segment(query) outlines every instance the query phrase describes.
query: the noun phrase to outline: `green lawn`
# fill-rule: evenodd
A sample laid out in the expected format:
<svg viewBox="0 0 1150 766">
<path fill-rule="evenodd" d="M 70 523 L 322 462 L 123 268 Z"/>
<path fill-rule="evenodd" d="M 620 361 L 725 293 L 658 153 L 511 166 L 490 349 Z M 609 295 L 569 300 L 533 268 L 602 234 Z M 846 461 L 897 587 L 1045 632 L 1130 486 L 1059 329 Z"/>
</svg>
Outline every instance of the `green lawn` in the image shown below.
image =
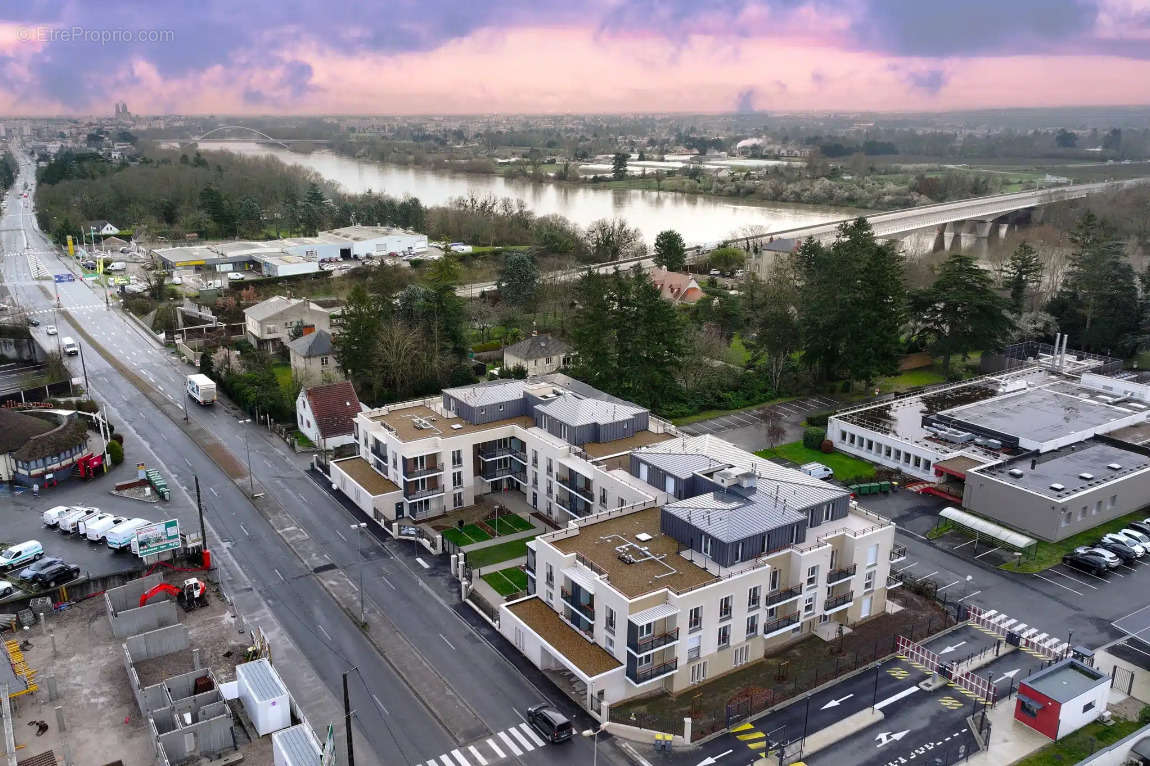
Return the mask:
<svg viewBox="0 0 1150 766">
<path fill-rule="evenodd" d="M 443 531 L 441 535 L 456 545 L 461 547 L 490 540 L 491 536 L 474 524 L 468 524 L 461 529 L 457 528 L 453 528 Z"/>
<path fill-rule="evenodd" d="M 819 462 L 829 467 L 834 473 L 836 479 L 844 482 L 861 481 L 873 479 L 875 475 L 875 466 L 867 462 L 838 452 L 829 454 L 807 448 L 799 441 L 781 445 L 773 449 L 761 450 L 754 454 L 766 458 L 776 457 L 786 459 L 800 465 L 810 462 Z"/>
<path fill-rule="evenodd" d="M 515 533 L 525 531 L 532 528 L 532 524 L 518 515 L 512 514 L 505 514 L 498 517 L 498 519 L 492 518 L 488 519 L 483 522 L 489 526 L 496 532 L 497 536 L 501 536 Z"/>
<path fill-rule="evenodd" d="M 1108 726 L 1096 721 L 1086 726 L 1056 742 L 1046 746 L 1024 759 L 1014 762 L 1015 766 L 1067 766 L 1075 764 L 1101 749 L 1110 745 L 1128 736 L 1143 726 L 1140 722 L 1118 719 L 1113 725 Z"/>
<path fill-rule="evenodd" d="M 489 567 L 494 564 L 516 558 L 526 556 L 528 537 L 487 547 L 466 554 L 466 563 L 473 569 Z"/>
<path fill-rule="evenodd" d="M 1034 557 L 1023 557 L 1016 567 L 1015 562 L 1006 562 L 1000 568 L 1010 571 L 1027 572 L 1038 572 L 1060 563 L 1062 556 L 1076 547 L 1093 543 L 1104 534 L 1120 530 L 1131 521 L 1141 520 L 1150 515 L 1145 508 L 1084 531 L 1058 542 L 1052 543 L 1039 541 L 1036 546 Z"/>
<path fill-rule="evenodd" d="M 292 372 L 290 364 L 282 363 L 274 364 L 272 368 L 280 388 L 284 391 L 290 393 L 292 389 Z"/>
<path fill-rule="evenodd" d="M 527 576 L 525 571 L 516 566 L 503 569 L 483 575 L 482 579 L 504 597 L 525 591 L 527 587 Z"/>
</svg>

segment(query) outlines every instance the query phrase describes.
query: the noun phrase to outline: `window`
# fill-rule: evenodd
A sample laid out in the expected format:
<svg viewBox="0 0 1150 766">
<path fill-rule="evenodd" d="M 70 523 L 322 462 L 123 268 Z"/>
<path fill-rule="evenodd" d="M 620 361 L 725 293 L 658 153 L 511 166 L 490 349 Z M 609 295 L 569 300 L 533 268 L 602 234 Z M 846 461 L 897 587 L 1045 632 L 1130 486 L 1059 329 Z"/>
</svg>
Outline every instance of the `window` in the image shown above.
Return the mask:
<svg viewBox="0 0 1150 766">
<path fill-rule="evenodd" d="M 736 648 L 733 653 L 733 660 L 732 665 L 736 667 L 746 663 L 749 658 L 750 647 L 745 645 Z"/>
<path fill-rule="evenodd" d="M 553 603 L 554 599 L 553 598 L 553 591 L 551 590 L 547 590 L 545 596 L 546 594 L 546 601 L 549 603 Z"/>
<path fill-rule="evenodd" d="M 533 472 L 532 474 L 531 487 L 537 489 L 538 485 L 538 476 L 537 472 Z"/>
<path fill-rule="evenodd" d="M 462 457 L 462 450 L 458 449 L 452 451 L 452 467 L 458 467 L 462 466 L 463 462 Z"/>
<path fill-rule="evenodd" d="M 608 633 L 613 635 L 615 631 L 616 621 L 616 615 L 614 610 L 610 607 L 606 607 L 605 616 L 605 629 Z"/>
<path fill-rule="evenodd" d="M 721 649 L 730 645 L 730 625 L 723 625 L 719 627 L 717 648 Z"/>
<path fill-rule="evenodd" d="M 453 507 L 458 508 L 462 507 L 464 503 L 464 493 L 458 492 L 454 493 L 453 500 Z"/>
<path fill-rule="evenodd" d="M 750 610 L 757 609 L 760 604 L 760 600 L 761 586 L 755 585 L 748 590 L 748 609 Z"/>
<path fill-rule="evenodd" d="M 712 547 L 712 539 L 706 535 L 701 535 L 701 551 L 704 555 L 709 556 L 711 555 Z"/>
<path fill-rule="evenodd" d="M 548 497 L 552 497 L 552 482 L 549 478 L 546 483 L 546 494 Z"/>
<path fill-rule="evenodd" d="M 906 451 L 903 455 L 903 463 L 909 465 L 911 461 L 911 453 L 907 452 Z"/>
<path fill-rule="evenodd" d="M 538 462 L 538 454 L 537 450 L 533 449 L 532 452 L 532 466 L 537 468 Z"/>
<path fill-rule="evenodd" d="M 601 487 L 600 492 L 600 505 L 604 507 L 608 506 L 607 505 L 607 492 L 605 487 Z"/>
<path fill-rule="evenodd" d="M 864 580 L 864 593 L 874 589 L 875 570 L 870 570 L 866 572 Z"/>
<path fill-rule="evenodd" d="M 485 414 L 485 407 L 481 407 L 479 410 L 479 414 Z"/>
<path fill-rule="evenodd" d="M 692 665 L 690 669 L 690 684 L 696 684 L 705 680 L 707 676 L 707 662 L 703 661 Z"/>
<path fill-rule="evenodd" d="M 553 587 L 554 583 L 554 575 L 553 568 L 552 564 L 548 563 L 545 570 L 545 582 L 548 587 Z"/>
<path fill-rule="evenodd" d="M 873 440 L 867 438 L 866 443 L 866 450 L 869 451 L 873 451 Z"/>
<path fill-rule="evenodd" d="M 653 635 L 654 622 L 649 622 L 637 626 L 637 635 L 639 639 L 648 638 Z"/>
<path fill-rule="evenodd" d="M 320 358 L 320 362 L 321 366 L 328 366 L 329 362 L 329 360 L 328 356 L 323 356 Z"/>
<path fill-rule="evenodd" d="M 925 458 L 923 461 L 923 470 L 929 472 L 931 468 L 931 461 Z"/>
<path fill-rule="evenodd" d="M 666 492 L 674 497 L 675 491 L 675 478 L 669 474 L 665 476 L 665 492 Z"/>
<path fill-rule="evenodd" d="M 819 569 L 818 565 L 809 567 L 806 582 L 806 588 L 808 591 L 817 587 Z"/>
<path fill-rule="evenodd" d="M 757 634 L 758 614 L 747 616 L 746 625 L 746 636 L 748 639 L 755 636 Z"/>
<path fill-rule="evenodd" d="M 605 636 L 605 647 L 608 652 L 613 653 L 614 649 L 614 639 L 610 636 Z"/>
<path fill-rule="evenodd" d="M 644 655 L 637 658 L 637 668 L 644 669 L 650 667 L 653 663 L 653 655 L 649 654 L 648 655 Z"/>
<path fill-rule="evenodd" d="M 1086 713 L 1091 710 L 1095 707 L 1095 701 L 1089 701 L 1083 706 L 1082 713 Z"/>
<path fill-rule="evenodd" d="M 920 468 L 921 466 L 921 457 L 916 455 L 913 459 L 913 463 L 915 468 Z"/>
<path fill-rule="evenodd" d="M 1063 509 L 1060 521 L 1060 527 L 1067 527 L 1071 523 L 1072 517 L 1072 512 Z"/>
<path fill-rule="evenodd" d="M 1116 504 L 1116 495 L 1112 495 L 1108 500 L 1108 509 L 1113 509 Z"/>
<path fill-rule="evenodd" d="M 730 619 L 732 612 L 732 605 L 733 597 L 728 595 L 723 597 L 720 602 L 719 611 L 719 619 L 722 620 Z"/>
<path fill-rule="evenodd" d="M 499 412 L 503 412 L 504 410 L 504 406 L 503 404 L 499 404 L 498 406 L 498 410 Z"/>
<path fill-rule="evenodd" d="M 732 561 L 736 563 L 742 561 L 743 542 L 739 540 L 735 545 Z"/>
<path fill-rule="evenodd" d="M 834 511 L 834 507 L 833 503 L 825 503 L 823 510 L 823 521 L 825 522 L 831 520 Z"/>
<path fill-rule="evenodd" d="M 1102 505 L 1102 500 L 1100 499 L 1096 501 L 1096 502 L 1094 507 L 1092 511 L 1092 515 L 1097 515 L 1101 511 Z"/>
<path fill-rule="evenodd" d="M 1081 521 L 1086 517 L 1088 506 L 1084 505 L 1081 508 L 1078 514 L 1078 520 Z"/>
<path fill-rule="evenodd" d="M 803 611 L 804 615 L 808 615 L 813 614 L 815 607 L 816 594 L 812 593 L 804 599 Z"/>
<path fill-rule="evenodd" d="M 866 564 L 868 567 L 877 565 L 878 553 L 879 545 L 876 543 L 868 547 Z"/>
<path fill-rule="evenodd" d="M 689 611 L 688 622 L 688 632 L 695 632 L 701 629 L 702 625 L 702 606 L 696 606 Z"/>
<path fill-rule="evenodd" d="M 1029 717 L 1036 718 L 1041 708 L 1038 704 L 1024 697 L 1019 696 L 1019 709 Z"/>
<path fill-rule="evenodd" d="M 618 508 L 623 508 L 625 503 L 624 498 L 619 496 L 618 501 Z"/>
<path fill-rule="evenodd" d="M 454 488 L 463 487 L 463 471 L 455 471 L 452 475 L 452 485 Z"/>
<path fill-rule="evenodd" d="M 553 476 L 553 469 L 552 460 L 549 456 L 546 461 L 546 472 L 547 476 Z"/>
<path fill-rule="evenodd" d="M 780 581 L 780 569 L 772 569 L 769 582 L 769 590 L 772 592 L 778 590 Z"/>
</svg>

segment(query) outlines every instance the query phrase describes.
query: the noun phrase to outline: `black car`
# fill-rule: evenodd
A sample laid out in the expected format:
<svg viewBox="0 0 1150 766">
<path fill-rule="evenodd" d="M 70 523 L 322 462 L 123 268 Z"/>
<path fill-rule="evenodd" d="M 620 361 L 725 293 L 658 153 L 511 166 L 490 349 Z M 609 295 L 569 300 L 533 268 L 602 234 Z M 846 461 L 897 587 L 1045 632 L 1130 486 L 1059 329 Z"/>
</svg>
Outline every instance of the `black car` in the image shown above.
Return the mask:
<svg viewBox="0 0 1150 766">
<path fill-rule="evenodd" d="M 25 581 L 33 581 L 37 573 L 52 565 L 62 563 L 62 560 L 56 557 L 43 557 L 29 566 L 21 570 L 18 574 L 19 579 Z"/>
<path fill-rule="evenodd" d="M 26 321 L 27 325 L 37 327 L 41 324 L 39 320 L 33 317 L 28 317 Z"/>
<path fill-rule="evenodd" d="M 1093 547 L 1100 548 L 1111 552 L 1118 556 L 1124 564 L 1128 565 L 1136 561 L 1137 555 L 1130 546 L 1121 543 L 1099 540 Z"/>
<path fill-rule="evenodd" d="M 93 260 L 82 261 L 81 265 L 86 269 L 91 270 L 96 270 L 98 266 L 97 262 Z"/>
<path fill-rule="evenodd" d="M 59 561 L 54 564 L 39 570 L 30 578 L 32 583 L 42 586 L 53 587 L 59 583 L 69 582 L 77 578 L 81 571 L 80 567 L 65 562 Z"/>
<path fill-rule="evenodd" d="M 1068 553 L 1062 557 L 1062 563 L 1073 568 L 1085 571 L 1096 576 L 1101 577 L 1108 569 L 1108 565 L 1105 559 L 1099 556 L 1087 553 Z"/>
<path fill-rule="evenodd" d="M 549 743 L 556 744 L 566 741 L 572 738 L 574 731 L 571 721 L 559 711 L 548 703 L 540 703 L 527 709 L 526 719 L 543 737 Z"/>
</svg>

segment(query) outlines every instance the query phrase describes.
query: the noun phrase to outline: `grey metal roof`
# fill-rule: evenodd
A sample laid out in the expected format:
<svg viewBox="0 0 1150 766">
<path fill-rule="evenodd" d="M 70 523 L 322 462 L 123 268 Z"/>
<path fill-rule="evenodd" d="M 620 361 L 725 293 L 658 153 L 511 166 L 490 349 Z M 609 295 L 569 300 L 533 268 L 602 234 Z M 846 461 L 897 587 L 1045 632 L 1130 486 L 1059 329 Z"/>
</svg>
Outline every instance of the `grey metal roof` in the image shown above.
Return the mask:
<svg viewBox="0 0 1150 766">
<path fill-rule="evenodd" d="M 1150 458 L 1144 450 L 1133 446 L 1128 448 L 1096 439 L 1090 439 L 1041 454 L 1031 453 L 977 469 L 972 472 L 1056 500 L 1063 500 L 1083 491 L 1127 478 L 1150 467 Z M 1011 475 L 1011 470 L 1021 472 L 1020 476 Z M 1053 485 L 1058 485 L 1062 489 L 1055 489 Z"/>
<path fill-rule="evenodd" d="M 706 455 L 695 453 L 663 453 L 651 451 L 638 451 L 637 455 L 640 459 L 674 477 L 685 479 L 696 473 L 727 466 L 727 464 L 715 460 Z"/>
<path fill-rule="evenodd" d="M 279 697 L 287 695 L 288 691 L 277 673 L 266 658 L 254 661 L 240 664 L 236 666 L 237 678 L 242 678 L 252 691 L 258 701 L 264 702 Z"/>
<path fill-rule="evenodd" d="M 523 340 L 504 349 L 504 354 L 511 354 L 520 358 L 529 360 L 554 356 L 560 356 L 569 352 L 572 348 L 564 341 L 545 334 L 530 336 Z"/>
<path fill-rule="evenodd" d="M 663 511 L 686 521 L 699 530 L 723 542 L 733 542 L 806 520 L 806 515 L 795 510 L 795 506 L 786 496 L 739 488 L 713 492 L 665 505 Z"/>
<path fill-rule="evenodd" d="M 322 746 L 310 731 L 307 724 L 300 724 L 272 733 L 272 740 L 287 757 L 287 766 L 318 766 L 322 752 Z"/>
<path fill-rule="evenodd" d="M 285 310 L 298 304 L 303 303 L 305 299 L 299 298 L 289 298 L 282 296 L 274 296 L 244 310 L 244 316 L 260 321 L 275 315 Z"/>
<path fill-rule="evenodd" d="M 635 407 L 639 407 L 635 403 L 616 397 L 600 390 L 584 382 L 563 373 L 555 372 L 535 377 L 535 381 L 545 381 L 558 387 L 585 397 Z"/>
<path fill-rule="evenodd" d="M 482 406 L 508 402 L 520 399 L 531 382 L 524 380 L 496 380 L 466 386 L 444 389 L 443 393 L 472 406 Z"/>
<path fill-rule="evenodd" d="M 536 407 L 536 411 L 572 426 L 617 422 L 647 411 L 637 406 L 583 397 L 568 393 Z"/>
<path fill-rule="evenodd" d="M 294 352 L 306 358 L 322 356 L 331 354 L 333 350 L 332 335 L 323 329 L 318 329 L 313 332 L 290 341 L 287 345 Z"/>
</svg>

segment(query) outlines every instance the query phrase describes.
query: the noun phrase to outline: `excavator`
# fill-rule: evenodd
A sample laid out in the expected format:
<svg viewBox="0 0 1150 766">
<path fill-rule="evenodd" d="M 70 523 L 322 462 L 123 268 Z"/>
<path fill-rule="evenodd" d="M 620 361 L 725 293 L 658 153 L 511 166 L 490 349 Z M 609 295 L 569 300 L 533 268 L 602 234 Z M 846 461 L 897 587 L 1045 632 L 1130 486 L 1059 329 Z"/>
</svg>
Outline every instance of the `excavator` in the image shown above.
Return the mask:
<svg viewBox="0 0 1150 766">
<path fill-rule="evenodd" d="M 149 599 L 160 593 L 166 593 L 175 597 L 178 603 L 187 611 L 208 605 L 208 600 L 206 583 L 198 578 L 190 578 L 185 580 L 180 588 L 170 584 L 162 582 L 142 594 L 139 601 L 139 607 L 145 606 Z"/>
</svg>

